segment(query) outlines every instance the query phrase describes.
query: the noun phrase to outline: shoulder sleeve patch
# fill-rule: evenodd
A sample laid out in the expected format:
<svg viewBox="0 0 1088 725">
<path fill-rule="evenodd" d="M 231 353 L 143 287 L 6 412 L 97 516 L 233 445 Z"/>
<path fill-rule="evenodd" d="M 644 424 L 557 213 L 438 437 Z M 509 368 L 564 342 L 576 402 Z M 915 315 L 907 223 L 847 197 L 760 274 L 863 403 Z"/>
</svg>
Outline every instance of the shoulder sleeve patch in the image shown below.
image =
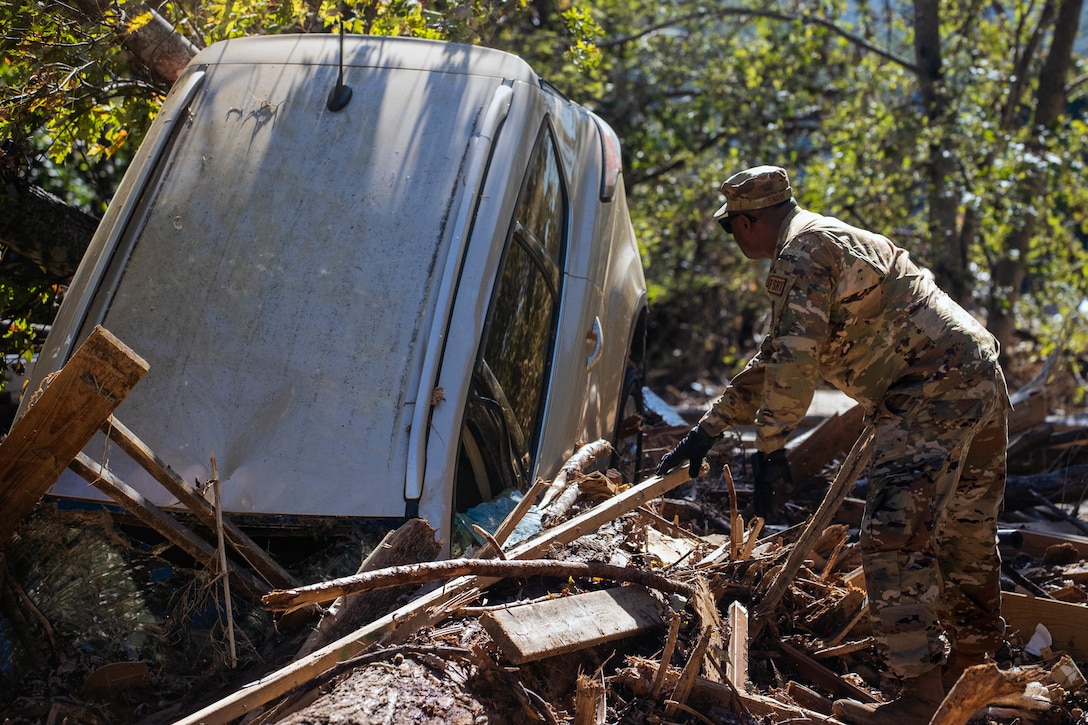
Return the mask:
<svg viewBox="0 0 1088 725">
<path fill-rule="evenodd" d="M 785 289 L 786 281 L 786 276 L 772 275 L 766 279 L 766 289 L 769 295 L 776 297 L 782 295 Z"/>
</svg>

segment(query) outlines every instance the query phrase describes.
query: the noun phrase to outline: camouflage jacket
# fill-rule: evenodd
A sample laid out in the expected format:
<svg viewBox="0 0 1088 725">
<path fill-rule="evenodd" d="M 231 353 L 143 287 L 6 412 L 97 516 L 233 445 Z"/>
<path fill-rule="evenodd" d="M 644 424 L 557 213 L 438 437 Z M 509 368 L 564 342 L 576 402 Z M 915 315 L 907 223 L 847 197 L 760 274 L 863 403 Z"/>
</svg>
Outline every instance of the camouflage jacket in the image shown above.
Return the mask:
<svg viewBox="0 0 1088 725">
<path fill-rule="evenodd" d="M 929 272 L 916 266 L 905 251 L 884 237 L 797 207 L 783 222 L 766 284 L 772 305 L 771 329 L 758 351 L 699 422 L 709 434 L 717 434 L 734 425 L 757 425 L 757 449 L 768 453 L 781 448 L 805 414 L 821 377 L 861 404 L 868 414 L 873 414 L 890 388 L 906 393 L 933 396 L 966 385 L 959 375 L 947 373 L 963 361 L 990 361 L 996 370 L 996 341 L 985 328 L 936 286 Z"/>
</svg>

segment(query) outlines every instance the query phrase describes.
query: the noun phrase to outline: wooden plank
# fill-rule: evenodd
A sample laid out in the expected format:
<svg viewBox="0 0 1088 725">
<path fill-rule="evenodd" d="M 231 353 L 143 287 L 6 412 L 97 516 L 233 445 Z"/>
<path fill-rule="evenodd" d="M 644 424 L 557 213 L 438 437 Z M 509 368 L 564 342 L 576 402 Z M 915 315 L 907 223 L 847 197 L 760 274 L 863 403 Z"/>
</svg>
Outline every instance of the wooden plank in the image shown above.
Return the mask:
<svg viewBox="0 0 1088 725">
<path fill-rule="evenodd" d="M 103 432 L 191 512 L 206 526 L 214 532 L 217 527 L 216 515 L 213 507 L 194 486 L 186 482 L 141 440 L 112 415 L 102 427 Z M 288 588 L 299 585 L 298 581 L 230 520 L 223 517 L 224 536 L 237 553 L 273 587 Z"/>
<path fill-rule="evenodd" d="M 749 657 L 748 640 L 748 610 L 740 603 L 735 601 L 729 604 L 727 613 L 728 617 L 730 634 L 728 648 L 729 661 L 728 666 L 728 678 L 738 692 L 744 693 L 747 689 Z"/>
<path fill-rule="evenodd" d="M 1002 591 L 1002 614 L 1011 630 L 1018 631 L 1022 640 L 1026 643 L 1034 633 L 1037 624 L 1043 624 L 1053 637 L 1052 651 L 1065 651 L 1080 661 L 1088 658 L 1088 605 L 1038 598 L 1014 592 Z"/>
<path fill-rule="evenodd" d="M 8 437 L 0 443 L 0 545 L 6 543 L 20 523 L 89 441 L 101 425 L 114 411 L 149 368 L 149 364 L 104 328 L 98 326 L 59 372 L 50 378 L 36 394 L 37 398 L 14 424 Z"/>
<path fill-rule="evenodd" d="M 817 661 L 807 653 L 783 641 L 778 641 L 777 646 L 806 679 L 822 687 L 832 694 L 862 702 L 875 702 L 876 698 L 868 692 L 854 685 Z"/>
<path fill-rule="evenodd" d="M 512 664 L 521 664 L 585 649 L 649 630 L 663 625 L 663 604 L 645 588 L 636 585 L 615 588 L 553 599 L 487 612 L 480 619 L 481 624 Z"/>
<path fill-rule="evenodd" d="M 469 576 L 456 579 L 303 658 L 298 659 L 242 689 L 180 720 L 176 725 L 213 725 L 229 723 L 328 670 L 337 664 L 353 657 L 375 642 L 382 641 L 389 632 L 407 637 L 421 626 L 436 621 L 445 616 L 443 604 L 473 588 L 485 588 L 496 581 Z M 642 483 L 559 525 L 521 544 L 506 554 L 508 559 L 529 559 L 544 556 L 553 546 L 561 546 L 597 529 L 601 525 L 689 481 L 688 466 L 684 465 L 663 477 L 653 476 Z"/>
<path fill-rule="evenodd" d="M 209 570 L 215 572 L 220 570 L 218 554 L 209 544 L 146 499 L 143 495 L 120 480 L 110 471 L 80 452 L 69 466 L 94 486 L 115 500 L 128 511 Z M 265 585 L 247 572 L 232 564 L 228 566 L 229 572 L 247 593 L 257 599 L 268 590 Z"/>
</svg>

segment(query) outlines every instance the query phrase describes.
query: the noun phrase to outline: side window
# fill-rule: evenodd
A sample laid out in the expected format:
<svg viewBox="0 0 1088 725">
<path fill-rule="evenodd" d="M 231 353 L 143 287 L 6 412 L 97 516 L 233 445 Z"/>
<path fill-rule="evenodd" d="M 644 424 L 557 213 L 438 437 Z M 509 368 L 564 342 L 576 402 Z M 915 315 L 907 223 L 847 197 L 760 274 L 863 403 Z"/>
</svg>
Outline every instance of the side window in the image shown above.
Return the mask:
<svg viewBox="0 0 1088 725">
<path fill-rule="evenodd" d="M 473 388 L 462 429 L 462 459 L 457 478 L 457 508 L 461 511 L 482 500 L 487 500 L 509 487 L 525 487 L 532 467 L 532 457 L 539 437 L 554 342 L 562 266 L 568 223 L 568 202 L 553 138 L 546 123 L 538 136 L 507 237 L 505 251 L 489 309 L 481 349 L 473 376 Z"/>
</svg>

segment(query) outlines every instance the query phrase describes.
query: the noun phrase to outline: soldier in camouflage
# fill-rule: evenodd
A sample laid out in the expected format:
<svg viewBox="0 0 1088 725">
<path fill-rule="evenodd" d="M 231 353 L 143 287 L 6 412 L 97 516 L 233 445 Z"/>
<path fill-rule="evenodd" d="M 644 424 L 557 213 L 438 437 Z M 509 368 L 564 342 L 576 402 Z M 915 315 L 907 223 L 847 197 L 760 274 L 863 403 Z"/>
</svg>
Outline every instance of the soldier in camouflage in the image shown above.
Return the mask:
<svg viewBox="0 0 1088 725">
<path fill-rule="evenodd" d="M 757 513 L 768 510 L 774 488 L 790 481 L 784 443 L 805 414 L 821 377 L 857 401 L 875 428 L 860 539 L 873 633 L 885 652 L 889 669 L 904 682 L 900 698 L 876 707 L 845 699 L 835 703 L 835 715 L 854 723 L 928 723 L 950 686 L 966 666 L 982 663 L 1003 641 L 996 528 L 1004 491 L 1008 397 L 993 336 L 935 285 L 930 276 L 887 238 L 802 209 L 793 198 L 787 173 L 779 167 L 761 166 L 732 175 L 721 187 L 727 202 L 714 215 L 748 258 L 772 260 L 765 286 L 772 303 L 771 330 L 758 351 L 691 431 L 660 463 L 659 475 L 688 460 L 694 476 L 713 443 L 731 426 L 755 424 L 757 433 L 755 455 Z"/>
</svg>

